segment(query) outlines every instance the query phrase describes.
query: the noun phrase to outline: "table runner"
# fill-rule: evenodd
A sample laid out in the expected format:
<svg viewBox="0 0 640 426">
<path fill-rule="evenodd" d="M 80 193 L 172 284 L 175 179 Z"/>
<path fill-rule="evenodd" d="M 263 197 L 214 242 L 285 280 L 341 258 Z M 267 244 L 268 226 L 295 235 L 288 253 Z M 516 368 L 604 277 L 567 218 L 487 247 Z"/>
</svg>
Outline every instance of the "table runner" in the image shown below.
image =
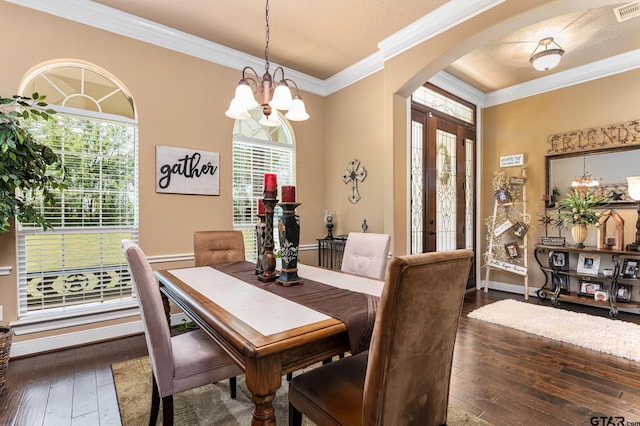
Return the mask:
<svg viewBox="0 0 640 426">
<path fill-rule="evenodd" d="M 330 285 L 304 278 L 304 284 L 285 287 L 274 282 L 264 283 L 258 280 L 255 274 L 255 264 L 248 262 L 234 262 L 225 264 L 211 265 L 213 268 L 260 288 L 340 320 L 347 326 L 351 354 L 356 354 L 369 348 L 379 298 L 375 296 L 333 287 Z"/>
</svg>

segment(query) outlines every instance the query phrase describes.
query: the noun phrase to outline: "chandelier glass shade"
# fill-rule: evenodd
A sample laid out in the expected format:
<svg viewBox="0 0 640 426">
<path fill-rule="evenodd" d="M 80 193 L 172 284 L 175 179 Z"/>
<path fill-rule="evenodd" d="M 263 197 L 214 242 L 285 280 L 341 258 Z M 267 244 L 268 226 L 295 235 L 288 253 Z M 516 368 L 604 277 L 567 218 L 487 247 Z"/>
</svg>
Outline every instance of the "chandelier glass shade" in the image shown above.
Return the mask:
<svg viewBox="0 0 640 426">
<path fill-rule="evenodd" d="M 541 71 L 547 71 L 557 66 L 565 52 L 554 40 L 553 37 L 547 37 L 540 40 L 537 46 L 532 53 L 529 60 L 535 69 Z"/>
<path fill-rule="evenodd" d="M 593 193 L 601 187 L 602 183 L 602 179 L 597 179 L 590 174 L 586 170 L 586 157 L 583 157 L 583 174 L 577 177 L 573 180 L 571 184 L 571 188 L 581 193 Z"/>
<path fill-rule="evenodd" d="M 301 98 L 297 84 L 292 80 L 285 77 L 283 67 L 277 67 L 272 75 L 269 70 L 270 66 L 268 55 L 269 51 L 269 0 L 266 0 L 266 23 L 265 72 L 261 79 L 253 68 L 248 66 L 243 69 L 241 78 L 236 89 L 235 94 L 225 115 L 233 119 L 242 120 L 252 117 L 248 110 L 262 107 L 263 116 L 259 122 L 264 126 L 276 127 L 281 124 L 277 119 L 277 110 L 289 110 L 284 116 L 291 121 L 304 121 L 310 117 Z M 296 90 L 293 96 L 289 84 Z M 255 95 L 259 96 L 260 102 L 256 101 Z M 274 79 L 279 76 L 279 80 Z"/>
</svg>

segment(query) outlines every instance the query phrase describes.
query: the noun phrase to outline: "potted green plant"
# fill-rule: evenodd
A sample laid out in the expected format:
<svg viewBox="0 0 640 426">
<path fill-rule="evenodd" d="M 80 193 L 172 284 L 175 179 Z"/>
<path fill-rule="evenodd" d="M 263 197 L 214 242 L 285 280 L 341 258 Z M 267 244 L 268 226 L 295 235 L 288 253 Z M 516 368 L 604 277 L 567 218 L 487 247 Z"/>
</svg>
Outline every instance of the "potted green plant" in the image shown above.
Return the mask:
<svg viewBox="0 0 640 426">
<path fill-rule="evenodd" d="M 45 204 L 50 205 L 54 202 L 55 191 L 62 191 L 65 187 L 64 181 L 65 173 L 59 156 L 49 147 L 38 141 L 24 125 L 23 120 L 30 119 L 53 120 L 54 110 L 46 108 L 45 97 L 35 93 L 31 97 L 15 96 L 8 98 L 0 97 L 0 233 L 8 231 L 10 225 L 8 220 L 15 217 L 19 222 L 40 224 L 44 229 L 50 229 L 51 225 L 34 202 L 33 196 L 36 191 L 42 194 Z"/>
<path fill-rule="evenodd" d="M 0 233 L 8 232 L 11 218 L 27 223 L 35 223 L 47 230 L 52 227 L 34 201 L 35 191 L 42 193 L 45 204 L 52 204 L 54 200 L 54 192 L 64 190 L 64 168 L 58 155 L 49 147 L 38 141 L 23 124 L 24 119 L 51 120 L 55 111 L 46 108 L 45 97 L 35 93 L 31 97 L 15 96 L 8 98 L 0 97 Z M 5 383 L 13 332 L 9 327 L 0 326 L 0 393 Z"/>
<path fill-rule="evenodd" d="M 598 197 L 591 193 L 575 190 L 567 194 L 567 197 L 559 201 L 558 219 L 564 225 L 571 225 L 571 234 L 578 248 L 583 248 L 587 235 L 587 226 L 597 224 L 600 218 L 600 213 L 594 210 L 610 200 L 605 197 Z"/>
</svg>

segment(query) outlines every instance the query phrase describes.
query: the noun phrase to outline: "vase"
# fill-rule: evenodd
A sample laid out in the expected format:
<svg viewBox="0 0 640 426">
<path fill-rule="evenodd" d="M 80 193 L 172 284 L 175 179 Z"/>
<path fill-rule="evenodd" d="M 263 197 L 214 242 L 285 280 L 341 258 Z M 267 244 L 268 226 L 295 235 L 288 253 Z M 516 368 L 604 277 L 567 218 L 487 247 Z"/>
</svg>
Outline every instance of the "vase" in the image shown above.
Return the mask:
<svg viewBox="0 0 640 426">
<path fill-rule="evenodd" d="M 583 244 L 587 237 L 587 224 L 574 224 L 571 229 L 571 233 L 572 237 L 576 243 L 576 247 L 581 248 L 585 248 L 584 244 Z"/>
</svg>

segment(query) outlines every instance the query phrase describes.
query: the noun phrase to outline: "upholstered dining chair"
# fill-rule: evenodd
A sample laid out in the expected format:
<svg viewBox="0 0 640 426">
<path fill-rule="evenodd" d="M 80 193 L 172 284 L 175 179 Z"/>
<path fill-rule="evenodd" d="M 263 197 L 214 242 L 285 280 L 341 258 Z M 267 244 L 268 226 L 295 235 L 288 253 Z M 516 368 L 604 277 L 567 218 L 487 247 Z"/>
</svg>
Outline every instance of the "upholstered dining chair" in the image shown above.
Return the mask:
<svg viewBox="0 0 640 426">
<path fill-rule="evenodd" d="M 390 245 L 390 235 L 386 234 L 364 233 L 350 232 L 345 245 L 341 268 L 341 271 L 352 273 L 382 280 L 384 277 Z"/>
<path fill-rule="evenodd" d="M 225 230 L 223 231 L 195 231 L 193 240 L 194 244 L 195 266 L 203 266 L 245 260 L 245 254 L 244 241 L 242 231 L 231 231 Z"/>
<path fill-rule="evenodd" d="M 130 240 L 123 240 L 122 245 L 130 268 L 137 293 L 152 370 L 152 399 L 149 424 L 155 425 L 158 417 L 161 397 L 163 410 L 163 422 L 165 426 L 173 424 L 173 394 L 230 378 L 231 398 L 236 397 L 236 385 L 235 376 L 243 374 L 242 369 L 210 338 L 201 329 L 172 336 L 166 319 L 158 283 L 142 250 Z"/>
<path fill-rule="evenodd" d="M 472 262 L 473 252 L 468 250 L 437 252 L 391 258 L 385 277 L 385 283 L 378 307 L 369 351 L 333 362 L 297 376 L 289 383 L 289 425 L 301 425 L 302 414 L 318 425 L 372 426 L 377 425 L 440 425 L 446 423 L 453 352 L 466 284 Z"/>
</svg>

